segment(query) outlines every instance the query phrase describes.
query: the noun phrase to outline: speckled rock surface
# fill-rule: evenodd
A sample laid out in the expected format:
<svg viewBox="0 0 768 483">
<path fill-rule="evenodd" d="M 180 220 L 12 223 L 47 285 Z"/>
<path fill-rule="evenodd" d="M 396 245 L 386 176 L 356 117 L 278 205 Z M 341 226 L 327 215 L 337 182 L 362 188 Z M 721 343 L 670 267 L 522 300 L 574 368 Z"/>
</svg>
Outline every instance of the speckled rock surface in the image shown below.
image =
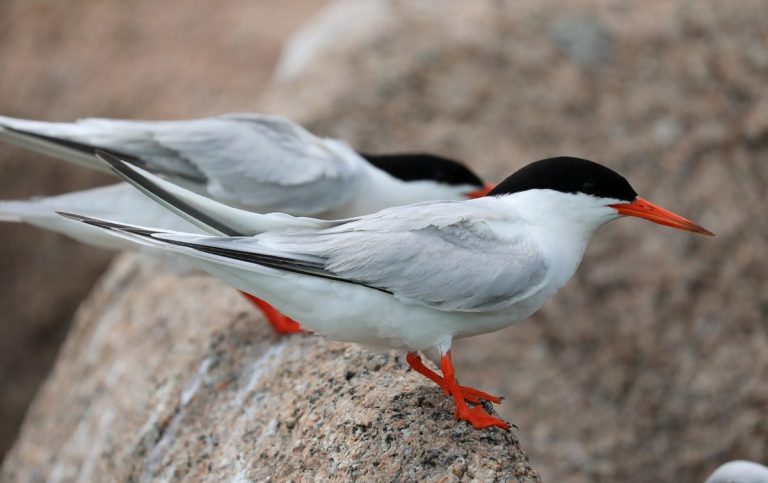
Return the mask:
<svg viewBox="0 0 768 483">
<path fill-rule="evenodd" d="M 9 454 L 0 474 L 1 481 L 273 481 L 340 480 L 381 481 L 538 480 L 512 431 L 476 431 L 464 423 L 456 424 L 449 399 L 408 368 L 400 354 L 370 352 L 309 335 L 278 337 L 234 290 L 204 275 L 190 275 L 179 279 L 150 262 L 138 263 L 134 255 L 121 257 L 82 307 L 53 374 L 31 408 L 19 441 Z"/>
</svg>

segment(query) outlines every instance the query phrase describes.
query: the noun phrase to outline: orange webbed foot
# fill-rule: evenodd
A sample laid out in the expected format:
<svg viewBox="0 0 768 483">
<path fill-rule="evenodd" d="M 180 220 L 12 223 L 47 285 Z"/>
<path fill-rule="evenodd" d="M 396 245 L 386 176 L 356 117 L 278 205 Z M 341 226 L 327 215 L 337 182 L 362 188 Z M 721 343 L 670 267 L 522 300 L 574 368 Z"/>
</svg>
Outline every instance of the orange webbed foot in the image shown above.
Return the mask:
<svg viewBox="0 0 768 483">
<path fill-rule="evenodd" d="M 457 420 L 463 420 L 468 422 L 476 429 L 483 429 L 491 427 L 498 427 L 508 431 L 510 427 L 509 423 L 506 422 L 487 413 L 480 405 L 472 407 L 457 408 L 456 415 Z"/>
<path fill-rule="evenodd" d="M 303 332 L 299 323 L 290 318 L 279 313 L 271 316 L 266 316 L 269 322 L 277 333 L 286 335 L 291 334 L 299 333 Z"/>
<path fill-rule="evenodd" d="M 411 368 L 423 375 L 437 384 L 443 391 L 447 395 L 451 395 L 450 388 L 444 379 L 436 373 L 424 365 L 420 356 L 414 352 L 409 352 L 406 359 Z M 458 385 L 458 389 L 466 401 L 475 404 L 480 404 L 483 400 L 498 404 L 502 403 L 502 398 L 484 392 L 471 387 Z"/>
<path fill-rule="evenodd" d="M 240 293 L 250 302 L 258 308 L 264 315 L 267 320 L 272 326 L 275 331 L 280 334 L 290 334 L 299 333 L 303 331 L 298 323 L 290 318 L 282 314 L 269 304 L 263 300 L 242 291 Z"/>
<path fill-rule="evenodd" d="M 456 419 L 467 421 L 476 429 L 483 429 L 493 427 L 498 427 L 505 430 L 509 430 L 510 425 L 502 420 L 491 415 L 483 409 L 482 405 L 477 405 L 469 407 L 466 400 L 466 388 L 462 392 L 462 387 L 456 382 L 454 370 L 452 363 L 451 354 L 450 350 L 441 356 L 441 369 L 443 373 L 443 382 L 448 391 L 453 397 L 456 408 Z"/>
<path fill-rule="evenodd" d="M 471 403 L 478 404 L 484 400 L 496 404 L 502 404 L 503 398 L 499 396 L 495 396 L 471 387 L 458 385 L 459 390 L 466 401 Z M 449 394 L 449 393 L 444 387 L 445 394 Z"/>
</svg>

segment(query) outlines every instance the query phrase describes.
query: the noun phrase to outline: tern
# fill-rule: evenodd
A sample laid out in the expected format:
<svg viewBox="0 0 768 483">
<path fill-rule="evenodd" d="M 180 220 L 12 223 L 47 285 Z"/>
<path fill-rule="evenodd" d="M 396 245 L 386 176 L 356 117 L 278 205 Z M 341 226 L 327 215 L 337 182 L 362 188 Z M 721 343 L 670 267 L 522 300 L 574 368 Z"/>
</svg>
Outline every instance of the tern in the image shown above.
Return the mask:
<svg viewBox="0 0 768 483">
<path fill-rule="evenodd" d="M 492 189 L 463 164 L 447 158 L 423 154 L 399 154 L 377 155 L 357 153 L 342 141 L 317 137 L 295 123 L 280 117 L 255 114 L 229 114 L 208 118 L 178 121 L 133 121 L 90 118 L 71 123 L 42 122 L 0 116 L 0 139 L 30 149 L 97 170 L 111 173 L 106 164 L 95 156 L 96 149 L 109 151 L 128 162 L 217 201 L 259 213 L 278 212 L 329 219 L 336 219 L 372 213 L 388 207 L 432 200 L 458 200 L 482 196 Z M 129 224 L 151 226 L 173 231 L 200 232 L 194 226 L 149 200 L 127 184 L 121 184 L 44 198 L 0 202 L 0 221 L 26 222 L 102 248 L 124 250 L 134 245 L 60 217 L 54 211 L 74 212 Z M 279 333 L 297 332 L 300 327 L 257 298 L 247 296 L 264 314 Z"/>
<path fill-rule="evenodd" d="M 671 227 L 707 235 L 713 234 L 698 225 L 640 197 L 623 176 L 595 162 L 571 157 L 557 157 L 534 162 L 511 175 L 485 197 L 463 201 L 437 201 L 390 208 L 369 215 L 334 221 L 300 218 L 284 214 L 256 214 L 221 205 L 109 155 L 100 154 L 111 167 L 146 194 L 207 231 L 222 236 L 191 234 L 134 226 L 63 212 L 62 216 L 97 227 L 117 236 L 177 253 L 231 285 L 263 299 L 314 332 L 339 341 L 406 350 L 408 365 L 440 386 L 455 402 L 457 419 L 467 421 L 476 428 L 497 427 L 508 430 L 509 424 L 484 411 L 480 401 L 500 402 L 500 398 L 457 383 L 451 356 L 452 340 L 500 330 L 533 314 L 572 277 L 594 232 L 605 223 L 629 215 Z M 418 352 L 437 349 L 442 377 L 423 364 Z"/>
<path fill-rule="evenodd" d="M 424 154 L 373 155 L 357 153 L 343 141 L 317 137 L 300 126 L 282 117 L 254 114 L 228 114 L 220 116 L 180 121 L 133 121 L 90 118 L 71 123 L 40 122 L 0 116 L 0 139 L 17 145 L 101 171 L 111 173 L 108 167 L 93 154 L 100 149 L 195 192 L 229 205 L 260 213 L 277 212 L 328 219 L 337 219 L 372 213 L 385 208 L 431 200 L 458 200 L 485 195 L 490 189 L 478 176 L 461 163 L 450 159 Z"/>
<path fill-rule="evenodd" d="M 722 465 L 714 472 L 709 477 L 705 483 L 768 483 L 768 467 L 754 462 L 743 460 L 735 460 Z"/>
</svg>

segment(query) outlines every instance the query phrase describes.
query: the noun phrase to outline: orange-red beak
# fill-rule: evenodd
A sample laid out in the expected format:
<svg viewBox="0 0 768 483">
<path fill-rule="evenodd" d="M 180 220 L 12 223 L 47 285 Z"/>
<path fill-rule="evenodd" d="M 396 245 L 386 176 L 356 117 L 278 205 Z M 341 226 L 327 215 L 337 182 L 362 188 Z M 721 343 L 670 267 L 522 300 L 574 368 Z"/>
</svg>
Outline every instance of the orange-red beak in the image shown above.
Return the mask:
<svg viewBox="0 0 768 483">
<path fill-rule="evenodd" d="M 483 197 L 487 195 L 487 194 L 494 189 L 495 185 L 491 184 L 486 184 L 483 188 L 470 192 L 466 194 L 467 198 L 472 199 Z"/>
<path fill-rule="evenodd" d="M 610 205 L 614 208 L 622 215 L 627 216 L 632 216 L 646 219 L 655 223 L 683 230 L 711 236 L 715 234 L 683 217 L 650 202 L 638 196 L 632 203 Z"/>
</svg>

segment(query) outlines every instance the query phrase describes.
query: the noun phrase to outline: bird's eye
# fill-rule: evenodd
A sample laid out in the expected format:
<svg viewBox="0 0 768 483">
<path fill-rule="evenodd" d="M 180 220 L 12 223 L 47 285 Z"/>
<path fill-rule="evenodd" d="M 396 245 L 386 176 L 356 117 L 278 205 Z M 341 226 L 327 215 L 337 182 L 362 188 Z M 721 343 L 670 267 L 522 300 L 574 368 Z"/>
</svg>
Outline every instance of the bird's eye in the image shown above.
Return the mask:
<svg viewBox="0 0 768 483">
<path fill-rule="evenodd" d="M 596 186 L 593 180 L 591 179 L 587 179 L 583 184 L 581 190 L 584 193 L 590 195 L 594 195 L 596 192 Z"/>
</svg>

